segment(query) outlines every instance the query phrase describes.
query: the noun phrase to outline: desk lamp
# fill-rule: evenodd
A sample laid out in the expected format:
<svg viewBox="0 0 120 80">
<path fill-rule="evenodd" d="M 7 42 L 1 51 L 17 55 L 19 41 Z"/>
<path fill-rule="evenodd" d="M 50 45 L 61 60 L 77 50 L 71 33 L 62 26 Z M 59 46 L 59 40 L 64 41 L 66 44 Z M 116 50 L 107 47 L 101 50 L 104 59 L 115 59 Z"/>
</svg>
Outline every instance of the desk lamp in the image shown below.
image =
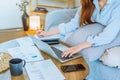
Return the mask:
<svg viewBox="0 0 120 80">
<path fill-rule="evenodd" d="M 40 21 L 40 16 L 37 15 L 33 15 L 29 17 L 29 33 L 33 34 L 34 33 L 38 30 L 40 29 L 40 24 L 41 26 Z"/>
</svg>

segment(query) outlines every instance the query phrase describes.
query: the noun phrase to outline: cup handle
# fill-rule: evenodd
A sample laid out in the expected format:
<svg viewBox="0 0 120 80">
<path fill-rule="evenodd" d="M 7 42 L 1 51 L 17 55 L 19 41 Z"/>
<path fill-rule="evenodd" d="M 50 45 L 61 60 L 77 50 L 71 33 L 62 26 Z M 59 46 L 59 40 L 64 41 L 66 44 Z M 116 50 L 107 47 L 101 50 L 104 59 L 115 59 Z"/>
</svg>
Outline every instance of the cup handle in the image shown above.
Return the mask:
<svg viewBox="0 0 120 80">
<path fill-rule="evenodd" d="M 26 63 L 25 59 L 24 61 L 23 59 L 24 65 L 23 63 L 23 67 L 25 67 Z"/>
</svg>

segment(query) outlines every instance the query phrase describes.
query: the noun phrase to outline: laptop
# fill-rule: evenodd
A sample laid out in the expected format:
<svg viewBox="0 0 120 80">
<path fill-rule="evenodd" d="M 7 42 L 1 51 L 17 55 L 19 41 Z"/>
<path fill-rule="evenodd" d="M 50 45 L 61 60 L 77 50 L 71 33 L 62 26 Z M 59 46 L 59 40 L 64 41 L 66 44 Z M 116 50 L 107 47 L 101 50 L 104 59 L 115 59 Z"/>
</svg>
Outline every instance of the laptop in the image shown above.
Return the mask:
<svg viewBox="0 0 120 80">
<path fill-rule="evenodd" d="M 49 55 L 53 57 L 62 63 L 75 59 L 81 57 L 81 55 L 80 54 L 76 54 L 69 58 L 63 58 L 61 57 L 61 53 L 68 48 L 67 46 L 60 44 L 53 45 L 49 45 L 41 40 L 39 40 L 33 36 L 30 36 L 30 37 L 33 41 L 34 44 L 41 50 Z"/>
</svg>

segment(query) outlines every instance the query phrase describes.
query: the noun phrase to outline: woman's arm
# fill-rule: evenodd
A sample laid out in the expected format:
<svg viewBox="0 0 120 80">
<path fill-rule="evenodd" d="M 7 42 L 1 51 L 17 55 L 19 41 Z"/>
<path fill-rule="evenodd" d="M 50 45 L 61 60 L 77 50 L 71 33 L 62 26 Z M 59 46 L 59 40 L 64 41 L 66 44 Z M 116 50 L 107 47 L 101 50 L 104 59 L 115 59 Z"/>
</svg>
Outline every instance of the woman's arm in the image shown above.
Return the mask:
<svg viewBox="0 0 120 80">
<path fill-rule="evenodd" d="M 114 6 L 116 7 L 109 12 L 111 12 L 109 16 L 109 21 L 107 18 L 107 21 L 106 26 L 102 32 L 95 36 L 92 36 L 92 35 L 88 37 L 87 42 L 89 42 L 95 45 L 92 46 L 99 46 L 103 45 L 108 44 L 115 40 L 115 39 L 120 32 L 120 12 L 117 10 L 120 9 L 120 4 L 119 6 L 120 3 L 118 3 Z M 115 5 L 110 5 L 113 6 Z"/>
<path fill-rule="evenodd" d="M 52 35 L 59 34 L 59 29 L 57 27 L 49 31 L 40 31 L 42 30 L 37 31 L 36 35 L 39 37 L 51 36 Z"/>
<path fill-rule="evenodd" d="M 77 29 L 78 27 L 79 29 L 79 23 L 80 15 L 80 11 L 81 7 L 79 8 L 78 9 L 78 10 L 74 18 L 73 19 L 72 18 L 70 22 L 66 23 L 62 23 L 58 25 L 58 28 L 53 29 L 49 31 L 44 32 L 46 31 L 38 31 L 37 34 L 39 37 L 46 36 L 54 35 L 55 34 L 59 34 L 64 35 Z"/>
</svg>

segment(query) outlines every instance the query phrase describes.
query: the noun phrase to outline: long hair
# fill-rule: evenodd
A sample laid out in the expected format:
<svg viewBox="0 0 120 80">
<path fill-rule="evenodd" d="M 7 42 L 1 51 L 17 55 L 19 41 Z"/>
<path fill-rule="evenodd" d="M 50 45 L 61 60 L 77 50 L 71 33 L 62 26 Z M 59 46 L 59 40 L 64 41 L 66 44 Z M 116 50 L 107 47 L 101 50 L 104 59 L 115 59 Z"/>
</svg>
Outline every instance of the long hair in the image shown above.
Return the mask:
<svg viewBox="0 0 120 80">
<path fill-rule="evenodd" d="M 81 12 L 80 15 L 81 13 L 80 17 L 81 15 L 80 20 L 80 25 L 90 24 L 93 23 L 91 19 L 91 17 L 93 13 L 95 6 L 93 3 L 93 0 L 81 0 L 82 10 L 81 8 Z"/>
</svg>

